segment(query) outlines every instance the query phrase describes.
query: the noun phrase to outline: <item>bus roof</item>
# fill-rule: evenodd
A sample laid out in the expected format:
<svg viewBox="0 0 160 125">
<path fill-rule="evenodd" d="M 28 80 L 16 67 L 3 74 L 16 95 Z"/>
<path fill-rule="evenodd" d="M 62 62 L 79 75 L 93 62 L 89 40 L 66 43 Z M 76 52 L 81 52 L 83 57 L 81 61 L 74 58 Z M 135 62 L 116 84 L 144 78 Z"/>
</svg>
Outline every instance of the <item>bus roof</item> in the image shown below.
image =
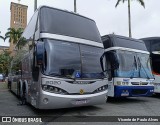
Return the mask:
<svg viewBox="0 0 160 125">
<path fill-rule="evenodd" d="M 148 41 L 152 40 L 160 40 L 160 37 L 145 37 L 147 38 L 142 38 L 139 40 L 144 40 Z M 153 42 L 155 41 L 151 41 Z"/>
<path fill-rule="evenodd" d="M 75 15 L 80 16 L 87 19 L 91 20 L 95 22 L 93 19 L 87 17 L 74 12 L 70 11 L 57 8 L 49 6 L 43 5 L 39 7 L 36 11 L 39 11 L 43 8 L 48 8 L 56 10 L 61 11 Z"/>
<path fill-rule="evenodd" d="M 109 35 L 102 36 L 101 38 L 103 42 L 105 50 L 106 48 L 115 47 L 122 47 L 134 49 L 147 51 L 147 49 L 144 42 L 141 40 L 136 39 L 123 36 L 113 34 L 109 34 Z"/>
</svg>

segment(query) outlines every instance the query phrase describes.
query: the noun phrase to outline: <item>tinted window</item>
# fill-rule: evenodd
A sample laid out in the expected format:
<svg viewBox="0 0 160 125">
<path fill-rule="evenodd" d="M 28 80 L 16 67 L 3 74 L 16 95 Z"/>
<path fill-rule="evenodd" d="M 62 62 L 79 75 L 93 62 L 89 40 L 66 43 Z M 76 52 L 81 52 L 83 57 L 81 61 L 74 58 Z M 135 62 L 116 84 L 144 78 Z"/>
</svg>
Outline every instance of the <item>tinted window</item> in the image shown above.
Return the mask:
<svg viewBox="0 0 160 125">
<path fill-rule="evenodd" d="M 143 41 L 134 40 L 130 39 L 124 39 L 117 37 L 118 38 L 114 38 L 114 46 L 123 47 L 135 49 L 148 51 L 147 50 L 145 44 Z"/>
<path fill-rule="evenodd" d="M 100 58 L 102 55 L 104 51 L 104 49 L 102 48 L 95 47 L 73 43 L 62 41 L 49 40 L 45 40 L 45 44 L 46 54 L 45 54 L 47 57 L 45 61 L 43 61 L 47 64 L 45 64 L 46 68 L 43 69 L 44 73 L 44 74 L 52 76 L 66 77 L 69 78 L 86 78 L 84 79 L 91 78 L 100 78 L 104 77 L 104 73 L 103 75 L 101 67 L 100 62 Z"/>
<path fill-rule="evenodd" d="M 36 27 L 37 20 L 38 14 L 38 12 L 36 12 L 32 17 L 24 32 L 22 36 L 26 39 L 32 38 L 34 34 Z"/>
<path fill-rule="evenodd" d="M 81 38 L 89 40 L 98 41 L 96 42 L 101 42 L 101 40 L 99 32 L 95 23 L 95 22 L 87 18 L 71 13 L 56 9 L 44 7 L 42 7 L 40 11 L 40 30 L 41 32 L 45 32 L 55 34 L 64 35 L 74 37 Z"/>
<path fill-rule="evenodd" d="M 81 69 L 81 64 L 80 57 L 79 48 L 78 44 L 72 43 L 70 43 L 58 41 L 50 42 L 52 41 L 49 41 L 45 42 L 47 57 L 47 67 L 46 71 L 45 71 L 47 75 L 59 75 L 63 76 L 65 73 L 63 72 L 66 72 L 67 75 L 72 75 L 74 71 L 80 71 Z"/>
<path fill-rule="evenodd" d="M 152 45 L 151 50 L 154 51 L 160 51 L 160 39 L 158 40 L 152 40 L 151 43 L 151 47 Z"/>
<path fill-rule="evenodd" d="M 153 54 L 152 57 L 152 68 L 154 73 L 156 73 L 160 74 L 160 55 Z"/>
<path fill-rule="evenodd" d="M 102 71 L 100 63 L 100 58 L 102 55 L 104 51 L 104 49 L 90 46 L 84 45 L 80 45 L 81 54 L 82 64 L 82 71 L 83 77 L 103 77 Z"/>
</svg>

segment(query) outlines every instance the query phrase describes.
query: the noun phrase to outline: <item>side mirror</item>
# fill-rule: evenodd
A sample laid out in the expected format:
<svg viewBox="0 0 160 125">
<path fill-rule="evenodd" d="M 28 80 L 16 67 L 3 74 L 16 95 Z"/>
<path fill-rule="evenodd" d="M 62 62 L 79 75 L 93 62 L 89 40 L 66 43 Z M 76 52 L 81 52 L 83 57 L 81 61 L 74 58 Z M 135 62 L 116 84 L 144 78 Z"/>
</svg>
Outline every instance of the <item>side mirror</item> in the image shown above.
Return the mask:
<svg viewBox="0 0 160 125">
<path fill-rule="evenodd" d="M 103 73 L 104 71 L 105 73 L 103 61 L 104 59 L 105 53 L 103 53 L 103 54 L 100 58 L 100 62 Z"/>
<path fill-rule="evenodd" d="M 43 64 L 44 56 L 44 50 L 45 52 L 44 47 L 44 43 L 42 42 L 38 42 L 35 46 L 35 52 L 36 64 L 38 65 L 42 65 Z"/>
<path fill-rule="evenodd" d="M 106 53 L 107 57 L 110 57 L 107 59 L 109 59 L 111 66 L 111 70 L 115 70 L 119 68 L 119 64 L 118 57 L 116 53 L 112 51 Z"/>
</svg>

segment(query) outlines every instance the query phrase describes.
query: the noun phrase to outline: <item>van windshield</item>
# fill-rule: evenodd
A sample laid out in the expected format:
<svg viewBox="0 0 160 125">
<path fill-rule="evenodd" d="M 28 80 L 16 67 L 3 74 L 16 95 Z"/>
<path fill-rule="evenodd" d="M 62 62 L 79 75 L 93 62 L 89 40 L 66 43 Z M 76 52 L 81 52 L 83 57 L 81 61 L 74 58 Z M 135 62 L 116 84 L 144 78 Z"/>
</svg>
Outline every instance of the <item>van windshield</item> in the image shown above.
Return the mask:
<svg viewBox="0 0 160 125">
<path fill-rule="evenodd" d="M 105 77 L 104 73 L 102 71 L 100 64 L 100 58 L 104 51 L 103 48 L 93 47 L 91 46 L 74 43 L 61 41 L 49 40 L 46 39 L 44 42 L 45 42 L 45 63 L 43 67 L 44 74 L 51 76 L 53 76 L 77 79 L 86 79 L 90 78 L 97 79 L 101 78 L 100 79 Z"/>
</svg>

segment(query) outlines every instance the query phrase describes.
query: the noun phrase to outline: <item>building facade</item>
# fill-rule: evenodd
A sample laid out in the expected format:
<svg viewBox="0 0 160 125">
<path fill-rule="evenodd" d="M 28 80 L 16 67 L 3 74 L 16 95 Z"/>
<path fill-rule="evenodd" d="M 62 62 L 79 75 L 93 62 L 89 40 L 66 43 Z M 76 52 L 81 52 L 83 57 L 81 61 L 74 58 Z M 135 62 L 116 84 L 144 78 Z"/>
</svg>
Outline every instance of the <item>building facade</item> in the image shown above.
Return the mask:
<svg viewBox="0 0 160 125">
<path fill-rule="evenodd" d="M 10 9 L 11 13 L 10 22 L 10 27 L 13 28 L 17 29 L 20 28 L 25 29 L 25 28 L 27 25 L 27 12 L 28 6 L 17 3 L 11 2 Z M 12 51 L 13 51 L 14 46 L 13 41 L 11 41 L 9 50 Z"/>
</svg>

